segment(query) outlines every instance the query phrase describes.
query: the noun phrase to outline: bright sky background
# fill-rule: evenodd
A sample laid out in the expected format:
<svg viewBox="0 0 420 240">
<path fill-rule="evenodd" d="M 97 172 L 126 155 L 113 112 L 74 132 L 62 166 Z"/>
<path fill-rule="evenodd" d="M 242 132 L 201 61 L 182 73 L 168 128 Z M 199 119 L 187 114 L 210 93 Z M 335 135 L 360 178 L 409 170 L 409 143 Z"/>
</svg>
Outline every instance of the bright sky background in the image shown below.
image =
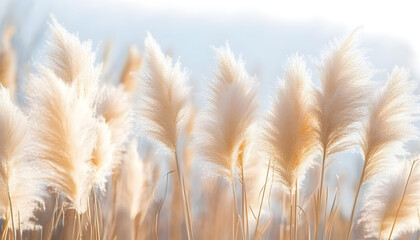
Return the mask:
<svg viewBox="0 0 420 240">
<path fill-rule="evenodd" d="M 364 31 L 372 33 L 377 33 L 389 35 L 399 38 L 407 43 L 416 51 L 416 55 L 420 56 L 420 24 L 419 2 L 403 0 L 398 1 L 364 0 L 341 1 L 329 0 L 305 1 L 300 0 L 282 1 L 258 0 L 259 1 L 241 0 L 217 0 L 205 1 L 183 0 L 174 1 L 172 0 L 155 0 L 151 1 L 123 0 L 138 6 L 154 11 L 165 11 L 176 12 L 180 14 L 198 15 L 207 14 L 211 15 L 218 14 L 222 15 L 243 14 L 259 15 L 274 20 L 281 20 L 306 21 L 314 19 L 327 21 L 351 29 L 355 26 L 363 26 Z"/>
</svg>

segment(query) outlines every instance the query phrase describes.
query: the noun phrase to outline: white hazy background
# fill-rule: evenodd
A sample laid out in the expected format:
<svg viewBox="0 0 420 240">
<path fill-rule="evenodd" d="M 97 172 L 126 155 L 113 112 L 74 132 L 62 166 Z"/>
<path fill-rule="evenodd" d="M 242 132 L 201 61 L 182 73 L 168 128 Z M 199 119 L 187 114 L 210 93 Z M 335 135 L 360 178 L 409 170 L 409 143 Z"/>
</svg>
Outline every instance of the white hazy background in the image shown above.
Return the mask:
<svg viewBox="0 0 420 240">
<path fill-rule="evenodd" d="M 195 100 L 202 106 L 205 102 L 205 93 L 215 67 L 215 55 L 212 47 L 219 47 L 228 42 L 234 52 L 246 61 L 248 71 L 259 79 L 262 111 L 266 109 L 269 96 L 273 94 L 278 80 L 282 78 L 284 65 L 288 57 L 297 53 L 304 55 L 312 71 L 313 81 L 317 81 L 316 68 L 312 65 L 335 38 L 341 38 L 356 28 L 361 27 L 359 39 L 362 48 L 367 49 L 366 54 L 377 74 L 373 77 L 381 86 L 395 65 L 410 68 L 413 79 L 420 79 L 420 33 L 418 25 L 420 21 L 416 1 L 365 1 L 361 0 L 345 1 L 279 1 L 217 0 L 205 1 L 183 0 L 179 1 L 167 0 L 140 1 L 136 0 L 68 0 L 0 0 L 0 29 L 10 22 L 18 27 L 13 42 L 19 53 L 19 79 L 22 91 L 27 73 L 33 71 L 34 63 L 42 60 L 42 53 L 46 46 L 45 41 L 48 34 L 48 23 L 51 12 L 61 24 L 71 32 L 77 32 L 82 41 L 91 39 L 100 60 L 106 42 L 112 42 L 110 66 L 105 74 L 111 81 L 117 82 L 129 46 L 135 44 L 142 50 L 146 33 L 150 32 L 160 45 L 164 51 L 180 61 L 190 71 L 190 82 L 194 87 Z M 334 164 L 328 168 L 329 185 L 333 188 L 337 184 L 336 175 L 340 176 L 341 198 L 346 202 L 353 194 L 350 190 L 360 174 L 362 161 L 358 153 L 339 154 Z M 412 143 L 409 148 L 418 149 L 418 144 Z"/>
</svg>

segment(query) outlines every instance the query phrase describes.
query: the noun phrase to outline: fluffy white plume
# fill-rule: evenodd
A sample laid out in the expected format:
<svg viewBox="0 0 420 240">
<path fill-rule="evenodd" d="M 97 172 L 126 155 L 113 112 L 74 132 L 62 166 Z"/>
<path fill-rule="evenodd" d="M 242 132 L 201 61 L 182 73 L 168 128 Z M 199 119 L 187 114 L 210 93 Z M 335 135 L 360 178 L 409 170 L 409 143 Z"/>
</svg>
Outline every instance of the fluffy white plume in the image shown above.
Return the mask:
<svg viewBox="0 0 420 240">
<path fill-rule="evenodd" d="M 368 83 L 371 73 L 361 51 L 356 48 L 355 32 L 343 40 L 334 44 L 329 52 L 325 53 L 321 64 L 319 68 L 321 85 L 321 89 L 317 91 L 316 96 L 317 106 L 316 117 L 319 123 L 319 136 L 322 149 L 326 149 L 326 156 L 345 150 L 357 142 L 351 136 L 357 131 L 358 127 L 355 123 L 359 122 L 362 118 L 364 114 L 363 108 L 365 107 L 370 88 Z"/>
<path fill-rule="evenodd" d="M 248 137 L 256 118 L 256 112 L 258 107 L 257 96 L 257 87 L 253 80 L 246 71 L 242 59 L 236 61 L 232 52 L 227 45 L 226 49 L 217 49 L 217 55 L 218 57 L 217 62 L 218 70 L 216 74 L 216 79 L 212 82 L 209 99 L 210 105 L 200 118 L 197 136 L 198 151 L 205 161 L 216 168 L 214 170 L 229 178 L 233 178 L 235 169 L 238 163 L 237 161 L 240 154 L 246 152 L 251 141 Z M 244 155 L 244 160 L 248 157 Z"/>
<path fill-rule="evenodd" d="M 144 161 L 139 155 L 137 149 L 137 141 L 132 140 L 127 149 L 124 162 L 121 169 L 121 182 L 120 182 L 122 190 L 121 197 L 122 201 L 127 209 L 129 209 L 131 219 L 134 219 L 140 212 L 142 220 L 145 216 L 147 210 L 153 199 L 153 193 L 154 189 L 153 184 L 153 170 L 151 161 Z"/>
<path fill-rule="evenodd" d="M 47 63 L 47 67 L 51 69 L 55 74 L 58 77 L 67 83 L 75 85 L 77 94 L 80 96 L 87 97 L 92 105 L 98 88 L 98 83 L 102 68 L 101 66 L 95 66 L 95 54 L 91 49 L 91 42 L 89 41 L 81 43 L 77 36 L 68 32 L 52 17 L 51 30 L 51 36 L 49 42 L 49 47 Z"/>
<path fill-rule="evenodd" d="M 0 85 L 0 218 L 5 218 L 6 214 L 10 216 L 9 192 L 13 210 L 14 224 L 16 227 L 19 222 L 24 229 L 33 227 L 34 211 L 43 206 L 43 202 L 42 198 L 45 193 L 44 185 L 42 175 L 42 166 L 37 161 L 33 159 L 33 139 L 30 139 L 31 135 L 30 126 L 26 117 L 11 101 L 8 91 Z M 12 228 L 12 222 L 9 218 L 8 228 Z"/>
<path fill-rule="evenodd" d="M 316 133 L 317 127 L 317 123 L 314 117 L 314 107 L 313 105 L 314 91 L 310 81 L 310 77 L 307 72 L 306 67 L 302 59 L 297 56 L 291 59 L 285 71 L 285 80 L 281 84 L 275 97 L 272 101 L 271 106 L 266 116 L 263 134 L 263 146 L 265 150 L 267 159 L 271 159 L 278 177 L 287 189 L 294 191 L 297 181 L 304 176 L 307 169 L 313 162 L 312 159 L 317 152 L 316 146 L 317 142 Z"/>
<path fill-rule="evenodd" d="M 107 182 L 107 178 L 111 175 L 113 170 L 117 163 L 114 159 L 115 146 L 112 141 L 112 137 L 110 129 L 103 118 L 98 118 L 96 125 L 96 142 L 95 146 L 93 150 L 92 157 L 93 169 L 95 177 L 95 183 L 103 193 L 105 190 L 105 183 Z"/>
<path fill-rule="evenodd" d="M 77 88 L 73 85 L 69 85 L 61 80 L 52 72 L 45 68 L 39 68 L 40 77 L 32 76 L 28 89 L 29 99 L 31 106 L 30 118 L 36 127 L 35 136 L 37 138 L 36 145 L 36 150 L 39 158 L 47 164 L 49 168 L 48 174 L 49 182 L 60 192 L 66 195 L 71 201 L 74 207 L 80 214 L 86 210 L 88 197 L 94 181 L 92 161 L 91 163 L 92 154 L 96 141 L 96 121 L 92 110 L 88 101 L 84 98 L 79 98 L 77 94 Z"/>
<path fill-rule="evenodd" d="M 413 93 L 416 87 L 416 82 L 408 80 L 409 74 L 407 70 L 395 67 L 386 85 L 378 94 L 370 106 L 368 119 L 364 126 L 364 130 L 362 136 L 361 146 L 365 158 L 366 170 L 363 182 L 368 180 L 377 173 L 385 169 L 390 159 L 397 154 L 404 155 L 403 143 L 413 138 L 417 137 L 418 133 L 417 128 L 413 125 L 414 117 L 418 112 L 416 104 L 418 99 Z"/>
<path fill-rule="evenodd" d="M 105 85 L 107 86 L 102 87 L 99 92 L 96 111 L 98 116 L 104 117 L 106 123 L 111 131 L 112 142 L 115 146 L 117 151 L 117 155 L 119 155 L 123 149 L 123 145 L 127 142 L 127 138 L 128 138 L 131 131 L 132 123 L 132 112 L 130 98 L 128 94 L 124 90 L 122 86 L 116 87 Z"/>
<path fill-rule="evenodd" d="M 163 144 L 172 151 L 175 151 L 178 137 L 185 119 L 185 114 L 186 106 L 189 90 L 185 85 L 186 77 L 186 73 L 180 70 L 180 64 L 177 62 L 173 67 L 171 59 L 163 54 L 159 46 L 149 33 L 145 41 L 145 69 L 146 67 L 145 79 L 142 79 L 142 89 L 144 91 L 140 97 L 140 107 L 139 112 L 141 117 L 145 135 L 150 137 Z"/>
</svg>

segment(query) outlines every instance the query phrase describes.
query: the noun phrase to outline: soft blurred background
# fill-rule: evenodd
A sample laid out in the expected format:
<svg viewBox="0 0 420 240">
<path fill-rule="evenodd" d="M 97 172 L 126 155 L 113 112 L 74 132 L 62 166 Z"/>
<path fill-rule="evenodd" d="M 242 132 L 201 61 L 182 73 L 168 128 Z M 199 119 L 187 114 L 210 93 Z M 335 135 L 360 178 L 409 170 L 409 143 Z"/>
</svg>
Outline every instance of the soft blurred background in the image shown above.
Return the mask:
<svg viewBox="0 0 420 240">
<path fill-rule="evenodd" d="M 261 110 L 265 110 L 270 96 L 274 93 L 278 78 L 282 78 L 284 66 L 288 57 L 297 53 L 305 57 L 312 72 L 313 81 L 317 85 L 317 74 L 315 64 L 322 53 L 334 39 L 342 37 L 361 26 L 359 37 L 361 47 L 366 49 L 366 55 L 376 72 L 374 79 L 381 85 L 395 65 L 410 68 L 413 79 L 420 79 L 420 33 L 418 25 L 420 18 L 415 1 L 365 1 L 361 0 L 347 1 L 269 1 L 219 0 L 205 1 L 183 0 L 179 1 L 163 0 L 142 1 L 130 0 L 0 0 L 0 32 L 8 23 L 16 27 L 12 42 L 18 54 L 18 92 L 23 93 L 27 74 L 32 72 L 37 62 L 42 60 L 48 34 L 48 25 L 51 13 L 56 17 L 58 22 L 71 32 L 77 32 L 79 37 L 83 41 L 90 39 L 100 61 L 107 59 L 104 69 L 105 81 L 118 82 L 130 46 L 136 45 L 142 52 L 145 35 L 150 32 L 166 53 L 179 60 L 190 73 L 190 83 L 194 88 L 194 98 L 199 107 L 204 105 L 206 90 L 215 68 L 215 56 L 213 48 L 222 46 L 227 42 L 235 54 L 242 56 L 251 75 L 256 76 L 260 84 Z M 352 198 L 352 190 L 362 166 L 362 160 L 357 152 L 338 155 L 333 167 L 329 167 L 328 176 L 330 186 L 334 188 L 338 175 L 343 188 L 340 197 L 346 203 Z M 349 204 L 343 204 L 344 214 L 349 214 Z M 18 99 L 22 101 L 22 94 L 18 94 Z"/>
</svg>

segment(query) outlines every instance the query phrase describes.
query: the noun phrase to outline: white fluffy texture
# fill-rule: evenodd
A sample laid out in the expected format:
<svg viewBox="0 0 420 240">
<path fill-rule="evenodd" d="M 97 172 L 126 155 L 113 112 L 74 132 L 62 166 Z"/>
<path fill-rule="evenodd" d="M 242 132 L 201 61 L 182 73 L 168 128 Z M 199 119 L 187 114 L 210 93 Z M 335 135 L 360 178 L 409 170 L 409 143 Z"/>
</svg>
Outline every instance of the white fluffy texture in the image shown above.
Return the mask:
<svg viewBox="0 0 420 240">
<path fill-rule="evenodd" d="M 126 209 L 129 209 L 131 219 L 134 219 L 139 213 L 142 214 L 141 218 L 143 219 L 148 208 L 153 198 L 153 171 L 151 161 L 146 162 L 142 159 L 140 157 L 137 150 L 137 141 L 132 140 L 129 145 L 126 153 L 124 162 L 121 169 L 121 182 L 120 182 L 122 190 L 121 197 Z"/>
<path fill-rule="evenodd" d="M 314 90 L 310 81 L 310 77 L 307 72 L 305 64 L 301 58 L 296 56 L 290 60 L 285 72 L 285 80 L 281 83 L 276 96 L 272 101 L 271 106 L 266 116 L 262 139 L 267 159 L 271 159 L 277 176 L 282 184 L 290 191 L 294 191 L 296 185 L 298 180 L 303 179 L 308 168 L 314 163 L 313 158 L 317 151 L 316 147 L 317 143 L 316 133 L 317 127 L 314 115 L 314 105 L 313 107 Z"/>
<path fill-rule="evenodd" d="M 163 54 L 159 46 L 149 33 L 145 41 L 145 64 L 146 72 L 142 81 L 142 95 L 140 95 L 140 106 L 139 113 L 141 117 L 144 134 L 161 143 L 171 151 L 175 151 L 178 136 L 181 131 L 185 117 L 186 106 L 189 90 L 185 85 L 186 78 L 186 73 L 180 70 L 180 64 L 177 62 L 173 67 L 171 59 Z"/>
<path fill-rule="evenodd" d="M 104 118 L 98 118 L 96 125 L 96 144 L 93 150 L 92 157 L 93 169 L 95 177 L 95 185 L 103 192 L 105 192 L 105 183 L 107 182 L 107 178 L 112 174 L 113 170 L 117 163 L 114 160 L 114 156 L 115 146 L 112 142 L 112 138 L 111 131 L 109 127 L 105 122 Z"/>
<path fill-rule="evenodd" d="M 102 116 L 111 131 L 112 144 L 113 143 L 117 151 L 116 153 L 115 160 L 119 161 L 120 156 L 126 142 L 131 131 L 132 123 L 132 108 L 129 94 L 125 92 L 123 86 L 115 87 L 106 85 L 101 88 L 99 92 L 97 103 L 97 107 L 96 111 L 98 116 Z"/>
<path fill-rule="evenodd" d="M 33 211 L 43 206 L 43 202 L 42 198 L 45 193 L 41 171 L 41 165 L 36 161 L 31 158 L 33 154 L 32 144 L 30 129 L 27 119 L 21 111 L 11 101 L 8 91 L 0 85 L 0 218 L 5 218 L 6 214 L 10 215 L 10 207 L 8 195 L 9 190 L 12 204 L 15 226 L 19 223 L 18 219 L 20 218 L 20 223 L 24 229 L 33 227 L 33 222 L 34 218 Z M 8 227 L 12 227 L 11 218 Z"/>
<path fill-rule="evenodd" d="M 80 214 L 86 210 L 88 198 L 94 181 L 93 168 L 91 160 L 92 154 L 96 141 L 96 121 L 88 101 L 84 98 L 79 98 L 77 92 L 77 88 L 62 81 L 51 71 L 41 67 L 39 70 L 40 77 L 32 76 L 28 88 L 29 101 L 31 105 L 30 117 L 36 128 L 35 135 L 37 139 L 36 144 L 38 156 L 49 166 L 48 177 L 51 185 L 64 194 L 70 199 L 74 207 Z"/>
<path fill-rule="evenodd" d="M 407 180 L 411 166 L 411 162 L 405 162 L 397 174 L 387 174 L 382 176 L 370 186 L 361 207 L 361 213 L 358 222 L 364 229 L 365 237 L 378 239 L 379 234 L 381 239 L 388 239 L 392 225 L 394 221 L 396 214 Z M 418 218 L 420 198 L 420 166 L 415 166 L 409 182 L 407 189 L 397 220 L 395 227 L 392 234 L 392 239 L 397 239 L 404 233 L 411 233 L 420 230 L 420 223 Z"/>
<path fill-rule="evenodd" d="M 68 84 L 72 83 L 76 87 L 76 91 L 79 96 L 87 97 L 92 105 L 98 88 L 97 87 L 102 68 L 101 66 L 95 66 L 95 54 L 91 49 L 91 42 L 89 41 L 82 43 L 79 40 L 77 36 L 68 32 L 52 17 L 51 30 L 51 36 L 49 42 L 49 48 L 47 66 L 48 68 L 52 69 L 56 76 L 60 78 Z"/>
<path fill-rule="evenodd" d="M 247 152 L 248 146 L 251 140 L 248 135 L 255 121 L 258 104 L 256 96 L 258 89 L 254 81 L 248 74 L 245 69 L 243 61 L 240 58 L 237 62 L 232 52 L 227 45 L 225 49 L 218 49 L 217 52 L 218 57 L 217 62 L 218 69 L 215 80 L 212 82 L 209 99 L 210 105 L 208 109 L 200 117 L 198 125 L 197 142 L 198 153 L 209 166 L 215 171 L 231 179 L 234 177 L 235 169 L 238 165 L 237 159 L 241 153 Z M 248 158 L 246 153 L 243 159 Z"/>
<path fill-rule="evenodd" d="M 355 32 L 340 42 L 335 43 L 332 47 L 330 51 L 324 54 L 322 62 L 319 68 L 321 85 L 321 89 L 317 91 L 316 98 L 318 108 L 316 114 L 319 124 L 319 136 L 322 149 L 326 150 L 326 156 L 343 151 L 354 145 L 356 141 L 354 137 L 354 133 L 358 132 L 358 123 L 364 114 L 363 108 L 366 106 L 367 98 L 370 91 L 368 81 L 371 75 L 371 73 L 361 51 L 356 48 Z"/>
<path fill-rule="evenodd" d="M 386 85 L 378 94 L 370 106 L 369 117 L 364 126 L 364 131 L 362 135 L 362 140 L 361 144 L 365 159 L 366 169 L 364 181 L 368 180 L 373 176 L 387 167 L 389 160 L 393 158 L 396 154 L 401 155 L 405 154 L 403 147 L 404 142 L 417 137 L 418 132 L 417 128 L 413 125 L 414 118 L 418 111 L 416 106 L 418 98 L 413 94 L 416 87 L 416 82 L 408 80 L 409 74 L 407 70 L 395 67 Z"/>
</svg>

